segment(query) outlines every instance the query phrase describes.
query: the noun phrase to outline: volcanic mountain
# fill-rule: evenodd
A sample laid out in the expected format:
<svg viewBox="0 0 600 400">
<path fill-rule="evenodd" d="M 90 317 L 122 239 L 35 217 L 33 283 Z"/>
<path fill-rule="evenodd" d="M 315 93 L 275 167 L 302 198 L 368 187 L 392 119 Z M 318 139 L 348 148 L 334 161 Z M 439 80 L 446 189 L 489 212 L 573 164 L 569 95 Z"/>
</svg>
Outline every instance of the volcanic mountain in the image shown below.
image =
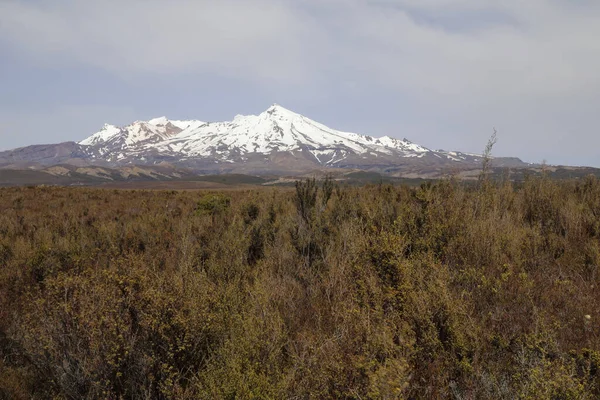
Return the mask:
<svg viewBox="0 0 600 400">
<path fill-rule="evenodd" d="M 138 121 L 123 127 L 106 124 L 100 131 L 77 143 L 69 142 L 52 145 L 36 145 L 0 153 L 0 166 L 22 163 L 92 165 L 108 166 L 169 164 L 205 173 L 239 172 L 260 174 L 267 173 L 271 174 L 297 172 L 325 168 L 338 168 L 371 170 L 399 175 L 446 168 L 471 169 L 481 164 L 481 156 L 454 151 L 431 150 L 405 139 L 398 139 L 386 136 L 380 138 L 354 133 L 337 131 L 276 104 L 258 115 L 236 116 L 231 122 L 205 122 L 197 120 L 169 120 L 165 116 L 147 121 Z M 495 160 L 495 166 L 528 166 L 517 158 L 500 158 Z"/>
</svg>

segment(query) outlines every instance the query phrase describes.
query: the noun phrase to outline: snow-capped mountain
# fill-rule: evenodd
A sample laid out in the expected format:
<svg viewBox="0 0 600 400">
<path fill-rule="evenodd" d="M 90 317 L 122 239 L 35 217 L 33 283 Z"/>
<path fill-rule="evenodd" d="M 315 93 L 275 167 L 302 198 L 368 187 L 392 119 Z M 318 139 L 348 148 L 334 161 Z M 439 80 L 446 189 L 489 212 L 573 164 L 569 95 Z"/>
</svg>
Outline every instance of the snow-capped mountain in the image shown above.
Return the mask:
<svg viewBox="0 0 600 400">
<path fill-rule="evenodd" d="M 208 123 L 196 120 L 186 121 L 171 121 L 165 117 L 157 118 L 147 121 L 139 121 L 122 128 L 106 124 L 102 130 L 78 143 L 92 148 L 109 162 L 142 157 L 150 152 L 182 160 L 193 158 L 208 158 L 224 162 L 238 162 L 247 160 L 249 155 L 305 152 L 309 153 L 317 164 L 334 166 L 341 163 L 350 156 L 379 156 L 422 157 L 432 151 L 407 140 L 400 140 L 389 137 L 375 138 L 360 134 L 337 131 L 277 105 L 273 105 L 269 109 L 257 116 L 253 115 L 247 116 L 238 115 L 230 122 Z M 444 153 L 439 153 L 448 158 L 457 157 Z"/>
<path fill-rule="evenodd" d="M 377 138 L 361 134 L 337 131 L 276 104 L 258 115 L 236 116 L 231 122 L 216 122 L 169 120 L 165 116 L 147 121 L 138 121 L 123 127 L 106 124 L 100 131 L 77 143 L 61 144 L 61 151 L 57 153 L 57 159 L 52 160 L 52 147 L 16 149 L 10 153 L 0 153 L 0 162 L 8 157 L 10 161 L 33 161 L 45 164 L 62 162 L 84 164 L 111 165 L 142 164 L 151 165 L 164 162 L 205 172 L 272 172 L 295 171 L 326 167 L 372 169 L 393 172 L 410 169 L 415 166 L 474 165 L 480 162 L 480 156 L 456 152 L 434 151 L 404 139 L 400 140 L 387 136 Z M 524 164 L 519 159 L 500 159 L 501 163 Z M 43 157 L 34 157 L 42 149 Z"/>
</svg>

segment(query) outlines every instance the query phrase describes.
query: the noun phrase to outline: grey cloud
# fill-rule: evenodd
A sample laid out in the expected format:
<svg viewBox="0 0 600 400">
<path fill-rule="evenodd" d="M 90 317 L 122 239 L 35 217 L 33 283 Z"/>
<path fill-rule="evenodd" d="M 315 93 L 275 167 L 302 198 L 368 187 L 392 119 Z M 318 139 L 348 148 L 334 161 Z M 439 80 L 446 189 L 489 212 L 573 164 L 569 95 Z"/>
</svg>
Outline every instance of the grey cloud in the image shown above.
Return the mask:
<svg viewBox="0 0 600 400">
<path fill-rule="evenodd" d="M 572 134 L 600 145 L 589 133 L 596 121 L 590 106 L 600 102 L 600 23 L 600 3 L 594 1 L 540 0 L 507 0 L 502 2 L 477 0 L 246 0 L 196 1 L 121 0 L 86 1 L 64 0 L 32 2 L 5 0 L 0 3 L 0 40 L 24 51 L 37 61 L 59 65 L 63 63 L 81 63 L 105 69 L 122 77 L 144 75 L 148 77 L 199 71 L 317 94 L 325 81 L 350 82 L 355 91 L 399 92 L 440 115 L 438 126 L 409 124 L 428 145 L 438 139 L 440 148 L 453 145 L 438 134 L 448 125 L 463 126 L 452 132 L 466 150 L 475 151 L 469 141 L 475 131 L 499 122 L 510 128 L 502 138 L 509 143 L 524 137 L 556 143 L 576 125 L 587 127 Z M 476 24 L 476 29 L 461 29 L 461 18 L 470 27 L 479 14 L 494 22 Z M 501 150 L 511 153 L 521 148 L 506 144 Z M 548 147 L 548 159 L 560 152 L 556 148 Z M 516 155 L 539 157 L 537 153 L 526 151 Z M 542 125 L 547 125 L 542 133 L 534 133 Z"/>
<path fill-rule="evenodd" d="M 35 3 L 8 0 L 0 4 L 0 26 L 2 37 L 40 57 L 58 62 L 69 60 L 87 63 L 119 73 L 174 73 L 193 70 L 214 71 L 248 79 L 268 80 L 273 79 L 295 83 L 309 82 L 330 70 L 375 76 L 381 84 L 438 92 L 481 91 L 498 95 L 531 94 L 549 95 L 582 90 L 593 91 L 600 83 L 597 72 L 600 65 L 600 51 L 598 15 L 590 15 L 588 8 L 572 7 L 555 2 L 535 0 L 527 2 L 511 0 L 501 3 L 469 0 L 325 1 L 301 1 L 235 0 L 203 1 L 112 0 L 83 2 L 72 0 Z M 462 10 L 502 10 L 520 21 L 520 26 L 496 24 L 473 33 L 451 32 L 439 25 L 418 23 L 409 10 L 439 14 L 452 8 Z"/>
<path fill-rule="evenodd" d="M 247 77 L 262 77 L 283 74 L 282 78 L 293 79 L 303 74 L 295 62 L 303 58 L 307 49 L 302 47 L 311 34 L 310 23 L 298 20 L 290 7 L 271 1 L 244 1 L 232 0 L 210 1 L 191 1 L 175 0 L 167 2 L 154 0 L 96 1 L 84 2 L 67 0 L 59 0 L 49 5 L 11 1 L 0 3 L 0 26 L 4 38 L 44 59 L 54 62 L 77 61 L 104 68 L 120 74 L 135 73 L 174 73 L 195 70 L 214 70 Z"/>
</svg>

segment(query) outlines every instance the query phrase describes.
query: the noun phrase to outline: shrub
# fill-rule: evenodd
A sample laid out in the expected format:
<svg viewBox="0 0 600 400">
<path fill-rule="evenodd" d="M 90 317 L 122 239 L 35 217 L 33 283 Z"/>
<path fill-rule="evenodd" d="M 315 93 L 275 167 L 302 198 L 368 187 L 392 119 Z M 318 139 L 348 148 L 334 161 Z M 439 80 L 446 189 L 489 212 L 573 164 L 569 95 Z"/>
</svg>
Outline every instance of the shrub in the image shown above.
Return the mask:
<svg viewBox="0 0 600 400">
<path fill-rule="evenodd" d="M 0 398 L 349 398 L 507 398 L 600 398 L 600 298 L 598 290 L 600 283 L 600 185 L 595 177 L 561 183 L 542 176 L 514 185 L 508 181 L 469 185 L 453 180 L 426 183 L 418 187 L 393 186 L 339 187 L 329 178 L 320 183 L 312 179 L 297 183 L 295 188 L 233 190 L 225 192 L 118 191 L 84 188 L 0 188 Z"/>
<path fill-rule="evenodd" d="M 304 220 L 307 224 L 310 220 L 316 204 L 318 187 L 314 178 L 312 179 L 307 179 L 304 181 L 296 181 L 295 185 L 296 191 L 295 202 L 298 213 Z"/>
<path fill-rule="evenodd" d="M 220 214 L 224 212 L 229 208 L 230 204 L 230 198 L 224 195 L 220 194 L 206 194 L 198 201 L 196 209 L 197 213 L 201 215 L 216 215 Z"/>
</svg>

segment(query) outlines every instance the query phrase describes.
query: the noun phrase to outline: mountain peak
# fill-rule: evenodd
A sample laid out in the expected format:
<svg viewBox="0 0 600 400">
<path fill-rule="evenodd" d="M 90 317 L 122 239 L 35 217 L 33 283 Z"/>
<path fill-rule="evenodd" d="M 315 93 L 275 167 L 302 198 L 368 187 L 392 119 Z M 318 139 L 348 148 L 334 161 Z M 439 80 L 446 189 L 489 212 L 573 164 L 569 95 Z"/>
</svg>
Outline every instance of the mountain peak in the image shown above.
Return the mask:
<svg viewBox="0 0 600 400">
<path fill-rule="evenodd" d="M 109 124 L 105 123 L 100 131 L 80 142 L 79 143 L 83 145 L 94 145 L 108 140 L 117 135 L 121 132 L 121 129 L 114 125 Z"/>
<path fill-rule="evenodd" d="M 276 103 L 273 103 L 266 111 L 266 113 L 270 114 L 279 113 L 291 114 L 296 115 L 300 115 Z"/>
<path fill-rule="evenodd" d="M 335 130 L 275 103 L 258 115 L 237 115 L 232 121 L 214 122 L 209 123 L 196 120 L 170 120 L 164 116 L 138 122 L 122 127 L 107 125 L 99 132 L 79 143 L 85 147 L 83 151 L 93 159 L 111 163 L 151 163 L 167 161 L 174 163 L 220 170 L 248 164 L 254 168 L 272 168 L 270 163 L 274 160 L 279 163 L 285 160 L 283 168 L 314 166 L 344 168 L 359 168 L 364 165 L 375 168 L 403 165 L 410 160 L 429 165 L 450 162 L 472 163 L 477 161 L 472 157 L 459 152 L 435 152 L 408 140 L 385 136 L 380 138 Z"/>
<path fill-rule="evenodd" d="M 166 125 L 169 121 L 167 117 L 166 116 L 162 116 L 160 117 L 151 119 L 147 122 L 153 125 Z"/>
</svg>

